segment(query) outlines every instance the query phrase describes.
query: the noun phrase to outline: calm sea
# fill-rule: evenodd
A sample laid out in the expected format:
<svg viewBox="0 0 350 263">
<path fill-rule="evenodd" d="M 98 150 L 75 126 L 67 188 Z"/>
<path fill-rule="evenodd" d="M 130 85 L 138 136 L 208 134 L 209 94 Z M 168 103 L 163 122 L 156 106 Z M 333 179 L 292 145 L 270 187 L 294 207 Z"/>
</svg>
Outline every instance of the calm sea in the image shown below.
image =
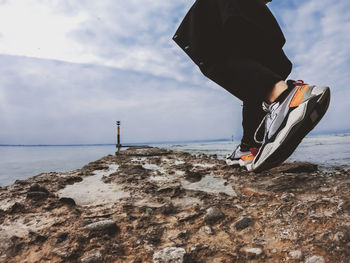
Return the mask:
<svg viewBox="0 0 350 263">
<path fill-rule="evenodd" d="M 0 186 L 11 184 L 18 179 L 25 179 L 40 173 L 53 171 L 62 172 L 80 168 L 89 162 L 100 158 L 109 154 L 114 154 L 116 149 L 114 145 L 98 145 L 94 146 L 0 146 Z M 298 148 L 289 159 L 288 161 L 308 161 L 318 164 L 320 168 L 330 170 L 339 168 L 350 169 L 350 134 L 344 134 L 340 135 L 335 135 L 313 136 L 305 138 Z M 171 149 L 185 151 L 196 154 L 202 153 L 209 154 L 217 154 L 219 158 L 223 158 L 235 148 L 237 142 L 225 141 L 219 142 L 201 142 L 178 144 L 155 144 L 151 146 L 164 147 Z"/>
</svg>

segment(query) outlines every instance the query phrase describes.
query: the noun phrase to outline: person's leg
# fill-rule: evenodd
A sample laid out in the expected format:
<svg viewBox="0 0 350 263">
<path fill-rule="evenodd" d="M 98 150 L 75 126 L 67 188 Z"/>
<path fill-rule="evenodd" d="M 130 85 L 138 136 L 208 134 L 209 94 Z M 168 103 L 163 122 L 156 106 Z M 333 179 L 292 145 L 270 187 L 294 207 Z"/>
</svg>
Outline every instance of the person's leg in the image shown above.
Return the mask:
<svg viewBox="0 0 350 263">
<path fill-rule="evenodd" d="M 255 142 L 254 135 L 257 128 L 266 114 L 262 109 L 262 102 L 273 89 L 274 85 L 284 79 L 283 78 L 266 67 L 255 61 L 249 58 L 240 56 L 239 57 L 231 56 L 228 60 L 214 65 L 208 70 L 202 70 L 203 73 L 209 78 L 243 101 L 242 117 L 243 135 L 240 146 L 231 154 L 227 156 L 229 165 L 238 165 L 241 157 L 243 155 L 249 154 L 251 148 L 259 148 L 260 144 Z M 262 140 L 264 130 L 262 129 L 260 133 L 259 140 Z"/>
<path fill-rule="evenodd" d="M 242 119 L 243 135 L 240 143 L 232 153 L 226 156 L 226 164 L 233 166 L 245 166 L 253 161 L 255 155 L 258 151 L 261 145 L 262 144 L 255 141 L 255 132 L 257 128 L 266 114 L 262 109 L 261 102 L 257 101 L 251 102 L 243 102 L 242 113 Z M 264 133 L 264 129 L 260 129 L 257 135 L 257 140 L 262 141 Z"/>
<path fill-rule="evenodd" d="M 256 130 L 259 125 L 266 114 L 263 110 L 261 106 L 261 101 L 252 101 L 250 102 L 244 102 L 242 112 L 242 119 L 243 135 L 241 141 L 241 148 L 244 149 L 255 148 L 259 148 L 261 144 L 255 141 L 254 136 Z M 264 130 L 262 129 L 258 134 L 257 138 L 260 142 L 263 138 Z"/>
<path fill-rule="evenodd" d="M 284 81 L 280 81 L 274 85 L 272 89 L 267 95 L 264 101 L 270 104 L 277 100 L 282 94 L 284 92 L 288 89 L 288 86 L 286 82 Z"/>
<path fill-rule="evenodd" d="M 244 102 L 255 101 L 253 102 L 264 101 L 272 91 L 275 85 L 284 79 L 284 78 L 270 69 L 255 60 L 248 57 L 238 56 L 233 56 L 233 55 L 221 62 L 213 65 L 207 69 L 202 69 L 203 74 Z"/>
</svg>

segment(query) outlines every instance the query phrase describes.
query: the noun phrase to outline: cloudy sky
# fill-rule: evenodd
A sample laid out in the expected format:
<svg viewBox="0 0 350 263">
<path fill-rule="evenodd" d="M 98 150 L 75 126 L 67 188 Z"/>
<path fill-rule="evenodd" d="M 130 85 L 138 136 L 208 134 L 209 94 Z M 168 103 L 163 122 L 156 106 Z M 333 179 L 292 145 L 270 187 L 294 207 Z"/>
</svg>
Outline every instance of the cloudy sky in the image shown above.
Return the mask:
<svg viewBox="0 0 350 263">
<path fill-rule="evenodd" d="M 171 39 L 177 27 L 194 0 L 102 0 L 98 1 L 88 0 L 79 1 L 57 0 L 0 0 L 0 144 L 56 144 L 115 143 L 115 120 L 122 120 L 122 141 L 127 142 L 145 142 L 229 138 L 234 134 L 237 140 L 241 134 L 241 102 L 223 89 L 203 77 L 197 68 L 175 44 Z M 291 0 L 287 1 L 273 0 L 269 7 L 276 16 L 287 38 L 285 51 L 295 65 L 290 78 L 303 79 L 308 83 L 327 85 L 332 87 L 332 103 L 326 116 L 316 128 L 313 133 L 350 132 L 350 73 L 350 0 Z"/>
</svg>

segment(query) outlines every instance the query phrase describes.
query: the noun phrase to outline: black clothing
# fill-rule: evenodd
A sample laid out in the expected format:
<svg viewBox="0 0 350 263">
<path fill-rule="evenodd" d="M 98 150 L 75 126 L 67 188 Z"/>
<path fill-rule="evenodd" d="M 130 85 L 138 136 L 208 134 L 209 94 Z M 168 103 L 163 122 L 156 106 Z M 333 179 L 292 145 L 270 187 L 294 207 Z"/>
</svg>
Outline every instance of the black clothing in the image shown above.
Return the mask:
<svg viewBox="0 0 350 263">
<path fill-rule="evenodd" d="M 256 0 L 197 0 L 186 15 L 174 36 L 174 40 L 199 67 L 202 73 L 243 101 L 264 99 L 275 83 L 287 77 L 291 70 L 292 64 L 285 55 L 282 49 L 285 39 L 279 25 L 270 11 L 262 1 Z M 217 71 L 226 72 L 216 77 Z M 232 56 L 237 59 L 237 63 L 233 62 Z M 226 75 L 225 80 L 221 79 L 222 75 Z"/>
<path fill-rule="evenodd" d="M 282 49 L 285 39 L 281 30 L 276 20 L 262 0 L 197 0 L 186 15 L 175 34 L 173 39 L 199 67 L 203 74 L 243 101 L 243 134 L 242 143 L 254 147 L 258 146 L 254 141 L 254 134 L 264 115 L 261 104 L 276 83 L 281 80 L 285 80 L 291 71 L 292 65 Z"/>
</svg>

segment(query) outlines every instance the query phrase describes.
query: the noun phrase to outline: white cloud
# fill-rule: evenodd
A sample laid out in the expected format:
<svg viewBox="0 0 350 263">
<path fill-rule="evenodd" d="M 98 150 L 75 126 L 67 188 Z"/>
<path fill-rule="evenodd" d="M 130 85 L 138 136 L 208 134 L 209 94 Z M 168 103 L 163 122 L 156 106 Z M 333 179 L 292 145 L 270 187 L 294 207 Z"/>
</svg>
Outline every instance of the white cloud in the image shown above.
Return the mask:
<svg viewBox="0 0 350 263">
<path fill-rule="evenodd" d="M 56 14 L 53 9 L 42 1 L 35 1 L 31 0 L 25 1 L 15 0 L 11 0 L 0 5 L 0 31 L 2 36 L 0 39 L 0 53 L 4 54 L 19 55 L 41 58 L 57 59 L 78 62 L 80 59 L 93 61 L 94 57 L 92 54 L 85 54 L 80 44 L 68 37 L 68 33 L 77 28 L 88 17 L 88 13 L 80 12 L 74 16 Z"/>
<path fill-rule="evenodd" d="M 194 1 L 125 0 L 79 1 L 56 0 L 0 1 L 0 53 L 5 55 L 0 56 L 0 143 L 94 143 L 109 142 L 114 139 L 114 123 L 117 118 L 123 120 L 123 141 L 177 140 L 217 138 L 240 134 L 240 103 L 224 90 L 202 76 L 198 69 L 171 39 L 180 21 Z M 348 73 L 350 53 L 350 3 L 346 0 L 335 1 L 329 0 L 294 0 L 286 2 L 273 1 L 271 7 L 280 20 L 287 39 L 286 51 L 294 63 L 293 78 L 301 78 L 310 83 L 331 85 L 333 94 L 331 108 L 324 121 L 316 128 L 316 132 L 350 129 L 347 115 L 350 110 L 348 84 L 350 80 Z M 15 56 L 35 57 L 34 59 Z"/>
<path fill-rule="evenodd" d="M 169 1 L 147 0 L 140 2 L 139 0 L 125 1 L 121 0 L 87 1 L 75 2 L 59 0 L 48 1 L 44 0 L 30 0 L 24 2 L 20 0 L 11 0 L 0 5 L 0 30 L 3 36 L 0 40 L 0 53 L 4 54 L 19 55 L 39 58 L 63 60 L 69 62 L 95 64 L 150 73 L 160 76 L 167 76 L 182 80 L 193 80 L 193 78 L 184 78 L 183 69 L 196 75 L 197 83 L 200 78 L 198 73 L 190 62 L 179 58 L 180 51 L 173 43 L 171 39 L 180 18 L 185 14 L 191 3 L 187 1 Z"/>
<path fill-rule="evenodd" d="M 123 141 L 148 141 L 201 139 L 230 137 L 232 132 L 239 133 L 239 124 L 234 128 L 234 111 L 239 112 L 239 104 L 234 105 L 233 97 L 224 91 L 190 85 L 172 80 L 168 78 L 161 78 L 146 74 L 110 68 L 8 56 L 0 56 L 0 74 L 6 81 L 6 86 L 0 86 L 0 93 L 5 97 L 0 109 L 0 122 L 3 127 L 0 131 L 0 143 L 12 143 L 16 144 L 29 143 L 94 143 L 113 142 L 115 137 L 115 121 L 119 119 L 123 122 Z"/>
</svg>

